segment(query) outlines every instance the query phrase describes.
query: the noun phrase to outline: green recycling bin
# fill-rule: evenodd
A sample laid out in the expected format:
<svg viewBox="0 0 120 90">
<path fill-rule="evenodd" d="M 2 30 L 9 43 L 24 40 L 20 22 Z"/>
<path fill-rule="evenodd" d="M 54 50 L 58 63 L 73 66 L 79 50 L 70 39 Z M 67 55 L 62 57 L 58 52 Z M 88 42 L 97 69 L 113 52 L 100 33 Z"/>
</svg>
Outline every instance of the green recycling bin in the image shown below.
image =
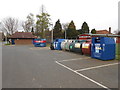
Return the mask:
<svg viewBox="0 0 120 90">
<path fill-rule="evenodd" d="M 87 41 L 85 40 L 75 40 L 75 42 L 71 43 L 69 47 L 70 49 L 70 51 L 82 54 L 82 43 Z"/>
</svg>

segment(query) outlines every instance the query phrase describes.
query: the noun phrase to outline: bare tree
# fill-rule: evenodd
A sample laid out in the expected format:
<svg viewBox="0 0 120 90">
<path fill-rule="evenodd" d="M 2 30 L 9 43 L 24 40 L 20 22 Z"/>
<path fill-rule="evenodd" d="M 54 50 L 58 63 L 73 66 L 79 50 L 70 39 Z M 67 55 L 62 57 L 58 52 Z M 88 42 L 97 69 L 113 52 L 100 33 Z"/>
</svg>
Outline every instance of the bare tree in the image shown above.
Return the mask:
<svg viewBox="0 0 120 90">
<path fill-rule="evenodd" d="M 13 17 L 10 17 L 3 19 L 1 23 L 1 27 L 2 31 L 10 35 L 11 35 L 17 31 L 19 30 L 17 30 L 18 26 L 18 19 L 12 18 Z"/>
<path fill-rule="evenodd" d="M 22 26 L 25 32 L 31 32 L 31 31 L 34 26 L 34 16 L 31 12 L 27 17 L 27 20 L 23 22 L 22 21 Z"/>
<path fill-rule="evenodd" d="M 64 32 L 64 38 L 66 39 L 67 34 L 66 31 L 68 29 L 69 23 L 62 23 L 62 27 Z"/>
<path fill-rule="evenodd" d="M 62 27 L 64 31 L 65 30 L 68 29 L 69 23 L 62 23 Z"/>
</svg>

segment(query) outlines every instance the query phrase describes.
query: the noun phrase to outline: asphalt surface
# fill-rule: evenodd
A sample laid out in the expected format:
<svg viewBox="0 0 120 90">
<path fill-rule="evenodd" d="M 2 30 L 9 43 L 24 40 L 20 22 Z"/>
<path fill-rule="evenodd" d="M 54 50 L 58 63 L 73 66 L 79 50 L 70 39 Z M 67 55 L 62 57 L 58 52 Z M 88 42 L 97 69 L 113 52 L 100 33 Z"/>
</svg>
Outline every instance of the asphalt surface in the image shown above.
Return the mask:
<svg viewBox="0 0 120 90">
<path fill-rule="evenodd" d="M 117 60 L 107 61 L 103 61 L 95 59 L 91 59 L 90 57 L 77 54 L 69 52 L 53 50 L 51 50 L 48 48 L 36 48 L 32 46 L 3 46 L 2 49 L 2 87 L 5 88 L 103 88 L 107 87 L 107 89 L 112 88 L 118 88 L 118 64 Z M 85 69 L 85 68 L 89 68 L 91 69 L 80 71 L 78 70 Z M 108 65 L 107 66 L 100 67 L 96 67 L 102 65 Z M 89 67 L 94 67 L 96 68 L 92 68 Z"/>
</svg>

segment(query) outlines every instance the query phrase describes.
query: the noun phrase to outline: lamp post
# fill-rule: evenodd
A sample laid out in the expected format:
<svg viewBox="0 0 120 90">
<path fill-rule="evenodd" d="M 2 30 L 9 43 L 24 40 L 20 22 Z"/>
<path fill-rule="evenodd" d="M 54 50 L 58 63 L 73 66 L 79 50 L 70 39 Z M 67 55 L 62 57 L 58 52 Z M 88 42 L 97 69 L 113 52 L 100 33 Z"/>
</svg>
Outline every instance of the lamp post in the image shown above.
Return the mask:
<svg viewBox="0 0 120 90">
<path fill-rule="evenodd" d="M 53 24 L 51 24 L 52 28 L 51 33 L 51 42 L 53 42 Z"/>
<path fill-rule="evenodd" d="M 66 40 L 66 36 L 67 32 L 66 34 L 66 28 L 65 31 L 65 38 Z"/>
</svg>

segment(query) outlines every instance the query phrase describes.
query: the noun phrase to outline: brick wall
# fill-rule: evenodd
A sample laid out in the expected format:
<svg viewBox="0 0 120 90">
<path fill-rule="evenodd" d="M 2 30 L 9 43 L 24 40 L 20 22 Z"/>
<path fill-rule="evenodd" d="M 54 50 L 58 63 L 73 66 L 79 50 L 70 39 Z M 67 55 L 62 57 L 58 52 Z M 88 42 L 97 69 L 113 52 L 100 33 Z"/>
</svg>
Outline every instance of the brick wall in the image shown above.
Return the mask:
<svg viewBox="0 0 120 90">
<path fill-rule="evenodd" d="M 21 45 L 32 44 L 32 39 L 17 39 L 19 40 L 15 40 L 15 44 L 17 45 Z"/>
<path fill-rule="evenodd" d="M 118 37 L 116 41 L 116 43 L 120 43 L 120 37 Z"/>
</svg>

